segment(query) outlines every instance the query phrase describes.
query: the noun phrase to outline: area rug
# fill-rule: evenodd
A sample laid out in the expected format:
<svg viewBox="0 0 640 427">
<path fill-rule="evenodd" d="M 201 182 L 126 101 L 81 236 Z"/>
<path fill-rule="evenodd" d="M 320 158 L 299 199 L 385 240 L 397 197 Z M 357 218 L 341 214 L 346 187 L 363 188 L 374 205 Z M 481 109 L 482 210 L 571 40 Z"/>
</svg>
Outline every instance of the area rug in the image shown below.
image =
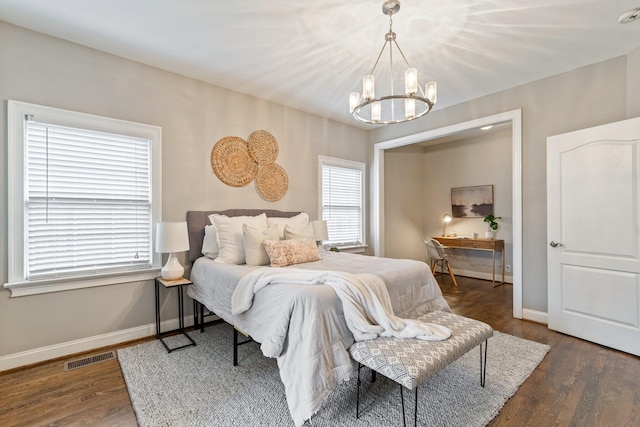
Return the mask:
<svg viewBox="0 0 640 427">
<path fill-rule="evenodd" d="M 276 361 L 262 356 L 257 343 L 250 343 L 239 348 L 239 366 L 232 366 L 232 330 L 229 325 L 219 324 L 207 328 L 204 333 L 196 332 L 190 333 L 198 345 L 169 353 L 158 340 L 118 350 L 118 357 L 136 415 L 140 426 L 202 427 L 219 426 L 294 426 L 286 402 L 284 388 L 280 380 Z M 504 404 L 533 371 L 549 350 L 549 346 L 495 331 L 488 345 L 488 361 L 485 389 L 479 385 L 479 349 L 474 349 L 420 386 L 418 424 L 424 426 L 484 426 L 496 416 Z M 340 384 L 312 419 L 309 425 L 326 427 L 343 426 L 390 426 L 403 425 L 399 385 L 381 376 L 372 384 L 368 372 L 362 375 L 360 418 L 355 419 L 356 379 Z M 408 416 L 413 421 L 413 392 L 405 393 Z M 169 346 L 178 346 L 185 337 L 169 337 Z"/>
</svg>

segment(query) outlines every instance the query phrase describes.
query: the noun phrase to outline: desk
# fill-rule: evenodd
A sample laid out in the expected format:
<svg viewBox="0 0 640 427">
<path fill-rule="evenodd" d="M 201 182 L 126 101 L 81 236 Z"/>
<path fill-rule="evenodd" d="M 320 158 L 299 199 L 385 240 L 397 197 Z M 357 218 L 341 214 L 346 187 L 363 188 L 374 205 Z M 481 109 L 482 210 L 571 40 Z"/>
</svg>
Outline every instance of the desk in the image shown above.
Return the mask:
<svg viewBox="0 0 640 427">
<path fill-rule="evenodd" d="M 439 241 L 442 245 L 450 248 L 476 250 L 491 251 L 492 253 L 492 281 L 493 287 L 505 283 L 504 278 L 505 255 L 504 250 L 504 240 L 498 239 L 476 238 L 458 238 L 437 236 L 433 236 L 433 239 Z M 496 285 L 495 276 L 495 252 L 500 250 L 502 259 L 502 282 Z"/>
</svg>

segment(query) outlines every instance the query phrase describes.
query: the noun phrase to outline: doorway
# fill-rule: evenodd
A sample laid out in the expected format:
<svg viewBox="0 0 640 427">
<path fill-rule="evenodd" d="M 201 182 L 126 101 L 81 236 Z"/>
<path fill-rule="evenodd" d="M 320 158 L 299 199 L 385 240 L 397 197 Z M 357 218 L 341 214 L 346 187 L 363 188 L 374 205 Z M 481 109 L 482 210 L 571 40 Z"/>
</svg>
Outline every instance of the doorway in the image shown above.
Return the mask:
<svg viewBox="0 0 640 427">
<path fill-rule="evenodd" d="M 450 136 L 455 134 L 490 125 L 510 123 L 512 132 L 512 204 L 513 226 L 513 314 L 514 318 L 522 318 L 522 173 L 522 127 L 521 110 L 519 109 L 473 120 L 380 142 L 374 145 L 374 157 L 372 175 L 372 239 L 375 256 L 385 256 L 384 251 L 385 236 L 384 223 L 384 151 L 390 149 Z"/>
</svg>

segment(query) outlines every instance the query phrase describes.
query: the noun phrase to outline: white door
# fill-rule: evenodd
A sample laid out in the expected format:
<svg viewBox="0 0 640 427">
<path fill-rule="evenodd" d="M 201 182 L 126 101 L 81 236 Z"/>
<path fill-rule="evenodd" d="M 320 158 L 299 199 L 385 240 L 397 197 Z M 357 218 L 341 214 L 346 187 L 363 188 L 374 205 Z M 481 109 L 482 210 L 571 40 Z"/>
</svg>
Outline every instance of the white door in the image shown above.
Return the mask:
<svg viewBox="0 0 640 427">
<path fill-rule="evenodd" d="M 547 213 L 548 311 L 549 328 L 574 336 L 640 356 L 640 240 L 639 236 L 640 206 L 640 161 L 640 118 L 638 118 L 550 137 L 547 141 Z"/>
</svg>

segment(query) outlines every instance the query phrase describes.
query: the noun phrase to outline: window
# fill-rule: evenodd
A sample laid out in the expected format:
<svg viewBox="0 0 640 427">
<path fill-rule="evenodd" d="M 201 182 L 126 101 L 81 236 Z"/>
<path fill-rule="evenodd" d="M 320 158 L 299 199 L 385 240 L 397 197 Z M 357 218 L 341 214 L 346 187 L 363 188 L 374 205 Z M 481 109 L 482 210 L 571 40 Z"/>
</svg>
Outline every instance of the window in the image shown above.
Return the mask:
<svg viewBox="0 0 640 427">
<path fill-rule="evenodd" d="M 161 130 L 157 127 L 12 101 L 9 101 L 9 282 L 5 287 L 12 289 L 12 296 L 21 295 L 151 278 L 150 270 L 159 267 L 160 261 L 152 246 L 153 226 L 160 216 L 160 158 Z"/>
<path fill-rule="evenodd" d="M 338 247 L 365 247 L 364 195 L 365 163 L 332 158 L 319 155 L 319 167 L 321 175 L 321 211 L 322 219 L 327 221 L 329 240 L 327 244 Z"/>
</svg>

